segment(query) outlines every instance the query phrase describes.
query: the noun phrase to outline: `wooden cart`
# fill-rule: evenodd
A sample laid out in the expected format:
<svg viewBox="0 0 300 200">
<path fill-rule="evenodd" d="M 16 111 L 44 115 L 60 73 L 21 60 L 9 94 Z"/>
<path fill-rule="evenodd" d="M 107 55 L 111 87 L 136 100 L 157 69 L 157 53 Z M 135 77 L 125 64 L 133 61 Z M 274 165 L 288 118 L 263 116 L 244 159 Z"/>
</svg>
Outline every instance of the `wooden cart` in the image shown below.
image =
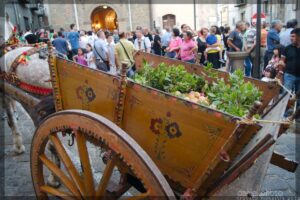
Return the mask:
<svg viewBox="0 0 300 200">
<path fill-rule="evenodd" d="M 146 87 L 128 80 L 125 75 L 125 67 L 121 77 L 114 76 L 97 70 L 93 70 L 55 56 L 50 51 L 49 60 L 53 89 L 53 97 L 56 111 L 39 124 L 33 138 L 31 152 L 31 173 L 36 194 L 40 200 L 50 195 L 58 196 L 63 198 L 90 199 L 108 197 L 114 199 L 120 197 L 133 186 L 137 189 L 133 194 L 132 199 L 148 197 L 153 198 L 159 197 L 170 198 L 177 196 L 210 196 L 224 186 L 230 183 L 243 172 L 250 167 L 259 156 L 274 144 L 278 135 L 286 130 L 288 126 L 276 124 L 238 123 L 244 119 L 200 105 L 185 100 L 152 88 Z M 289 100 L 289 94 L 279 95 L 280 87 L 274 83 L 266 83 L 255 79 L 245 78 L 263 91 L 261 102 L 254 105 L 246 119 L 250 120 L 255 113 L 260 113 L 264 120 L 280 121 Z M 142 65 L 142 61 L 146 60 L 154 65 L 163 62 L 170 64 L 183 64 L 189 72 L 198 74 L 205 73 L 202 67 L 144 53 L 140 53 L 135 57 L 138 70 Z M 58 188 L 52 187 L 46 184 L 46 177 L 51 172 L 59 180 L 62 186 Z M 31 101 L 31 105 L 39 107 L 37 120 L 49 114 L 42 102 Z M 98 180 L 93 167 L 94 163 L 104 166 L 104 170 Z M 98 161 L 89 153 L 92 148 L 101 149 L 102 154 Z M 50 156 L 46 148 L 47 144 L 51 144 L 58 156 L 58 160 Z M 228 73 L 217 71 L 219 76 L 228 79 Z M 67 148 L 74 148 L 75 153 L 71 154 Z M 112 177 L 118 171 L 118 181 Z M 75 162 L 76 156 L 80 162 L 78 167 Z M 15 90 L 8 85 L 8 90 Z M 23 99 L 28 99 L 23 94 Z"/>
</svg>

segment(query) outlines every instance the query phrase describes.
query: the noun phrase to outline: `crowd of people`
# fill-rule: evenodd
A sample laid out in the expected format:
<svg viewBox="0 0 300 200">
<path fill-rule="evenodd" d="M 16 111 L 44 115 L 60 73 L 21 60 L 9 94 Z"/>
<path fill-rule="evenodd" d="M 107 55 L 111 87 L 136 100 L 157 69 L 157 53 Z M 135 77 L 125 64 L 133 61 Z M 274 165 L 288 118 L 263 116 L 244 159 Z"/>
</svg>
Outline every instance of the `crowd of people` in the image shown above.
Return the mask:
<svg viewBox="0 0 300 200">
<path fill-rule="evenodd" d="M 135 52 L 140 51 L 154 54 L 191 63 L 200 62 L 198 63 L 205 65 L 210 62 L 214 68 L 218 69 L 225 66 L 229 72 L 233 62 L 228 59 L 227 52 L 247 52 L 248 55 L 244 61 L 245 75 L 251 77 L 253 68 L 253 60 L 255 56 L 256 38 L 257 31 L 250 23 L 239 21 L 233 30 L 229 27 L 224 27 L 212 26 L 208 28 L 204 27 L 197 31 L 192 30 L 187 24 L 183 24 L 178 28 L 172 28 L 168 27 L 161 31 L 158 29 L 151 31 L 146 27 L 136 27 L 135 31 L 130 32 L 101 30 L 95 32 L 91 31 L 77 30 L 74 24 L 70 24 L 70 30 L 66 31 L 62 28 L 56 32 L 53 30 L 48 31 L 42 30 L 33 33 L 29 30 L 23 34 L 20 34 L 20 40 L 27 41 L 27 43 L 46 42 L 50 40 L 60 56 L 67 58 L 82 65 L 116 74 L 121 66 L 122 62 L 127 62 L 130 67 L 127 75 L 134 75 L 134 56 Z M 261 44 L 260 42 L 262 66 L 261 70 L 264 82 L 275 78 L 278 73 L 284 73 L 284 83 L 287 88 L 296 92 L 300 90 L 300 68 L 299 64 L 300 54 L 300 30 L 297 26 L 297 20 L 294 19 L 287 22 L 284 30 L 282 30 L 284 24 L 279 20 L 273 20 L 269 25 L 263 21 L 261 31 Z"/>
</svg>

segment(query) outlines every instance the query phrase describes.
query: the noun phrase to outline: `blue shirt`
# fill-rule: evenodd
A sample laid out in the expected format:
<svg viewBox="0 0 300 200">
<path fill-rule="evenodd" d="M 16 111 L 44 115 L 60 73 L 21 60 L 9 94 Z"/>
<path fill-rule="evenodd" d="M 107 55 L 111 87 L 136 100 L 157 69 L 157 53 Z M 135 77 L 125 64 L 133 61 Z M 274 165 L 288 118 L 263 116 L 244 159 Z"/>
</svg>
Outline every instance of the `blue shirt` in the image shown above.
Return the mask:
<svg viewBox="0 0 300 200">
<path fill-rule="evenodd" d="M 167 47 L 168 47 L 171 39 L 172 34 L 170 33 L 172 32 L 165 32 L 161 38 L 161 40 L 162 46 Z"/>
<path fill-rule="evenodd" d="M 62 54 L 67 55 L 68 50 L 68 46 L 67 41 L 63 38 L 59 37 L 55 39 L 52 42 L 53 45 L 58 52 Z"/>
<path fill-rule="evenodd" d="M 68 33 L 67 36 L 68 39 L 71 45 L 73 51 L 73 49 L 78 49 L 79 47 L 79 33 L 76 31 L 72 32 L 74 31 L 72 31 Z"/>
<path fill-rule="evenodd" d="M 267 51 L 269 52 L 273 52 L 274 49 L 276 45 L 280 44 L 280 37 L 278 32 L 274 29 L 270 29 L 269 33 L 268 31 L 267 40 Z"/>
<path fill-rule="evenodd" d="M 206 43 L 209 45 L 213 45 L 213 44 L 217 43 L 217 39 L 216 35 L 209 34 L 211 35 L 208 35 L 206 39 Z"/>
</svg>

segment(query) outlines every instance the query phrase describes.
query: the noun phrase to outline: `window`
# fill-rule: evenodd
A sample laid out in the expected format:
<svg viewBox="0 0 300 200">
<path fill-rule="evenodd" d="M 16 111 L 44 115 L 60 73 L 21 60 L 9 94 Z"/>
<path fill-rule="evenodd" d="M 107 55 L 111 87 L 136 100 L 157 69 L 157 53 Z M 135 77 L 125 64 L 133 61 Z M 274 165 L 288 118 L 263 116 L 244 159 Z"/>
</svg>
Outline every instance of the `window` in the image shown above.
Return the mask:
<svg viewBox="0 0 300 200">
<path fill-rule="evenodd" d="M 269 4 L 267 0 L 265 0 L 263 3 L 263 10 L 265 14 L 268 14 L 269 12 Z"/>
<path fill-rule="evenodd" d="M 245 21 L 245 12 L 242 12 L 241 15 L 241 21 Z"/>
<path fill-rule="evenodd" d="M 172 14 L 168 14 L 166 15 L 165 15 L 162 17 L 163 21 L 163 28 L 165 29 L 167 27 L 173 28 L 176 24 L 176 16 Z"/>
<path fill-rule="evenodd" d="M 22 17 L 24 18 L 24 21 L 25 29 L 28 30 L 30 29 L 29 21 L 28 17 L 24 17 L 26 16 Z"/>
</svg>

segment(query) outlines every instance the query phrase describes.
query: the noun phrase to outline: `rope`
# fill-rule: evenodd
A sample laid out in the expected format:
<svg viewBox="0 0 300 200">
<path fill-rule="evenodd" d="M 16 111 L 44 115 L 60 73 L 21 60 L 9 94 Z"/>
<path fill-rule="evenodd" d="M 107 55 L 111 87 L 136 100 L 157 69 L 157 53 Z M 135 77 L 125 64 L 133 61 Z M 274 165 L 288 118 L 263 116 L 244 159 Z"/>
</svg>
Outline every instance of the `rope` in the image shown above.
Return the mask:
<svg viewBox="0 0 300 200">
<path fill-rule="evenodd" d="M 294 93 L 283 85 L 280 79 L 276 78 L 270 81 L 276 82 L 279 86 L 280 86 L 293 97 L 295 97 L 295 93 Z"/>
<path fill-rule="evenodd" d="M 243 124 L 252 125 L 258 123 L 273 123 L 275 124 L 290 125 L 294 123 L 288 119 L 285 120 L 287 121 L 280 121 L 268 120 L 252 119 L 245 119 L 247 118 L 243 119 L 239 121 L 236 122 L 239 124 Z"/>
</svg>

